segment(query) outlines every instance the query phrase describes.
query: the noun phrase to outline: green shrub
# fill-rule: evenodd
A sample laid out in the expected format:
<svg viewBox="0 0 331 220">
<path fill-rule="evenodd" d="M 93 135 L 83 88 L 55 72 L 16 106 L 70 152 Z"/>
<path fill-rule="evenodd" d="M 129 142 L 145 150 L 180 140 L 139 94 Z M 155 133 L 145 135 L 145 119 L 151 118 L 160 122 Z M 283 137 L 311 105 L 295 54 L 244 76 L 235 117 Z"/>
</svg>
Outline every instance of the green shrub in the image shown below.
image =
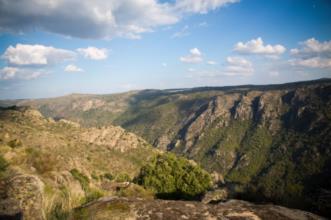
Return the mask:
<svg viewBox="0 0 331 220">
<path fill-rule="evenodd" d="M 159 198 L 184 199 L 192 199 L 200 195 L 206 191 L 211 185 L 211 179 L 210 175 L 199 166 L 193 164 L 185 158 L 177 157 L 173 154 L 169 153 L 166 153 L 161 155 L 157 155 L 151 162 L 143 167 L 142 168 L 140 173 L 136 180 L 137 183 L 144 186 L 146 188 L 153 190 Z"/>
<path fill-rule="evenodd" d="M 110 181 L 111 181 L 115 178 L 114 177 L 113 175 L 109 173 L 106 173 L 101 177 L 107 179 Z"/>
<path fill-rule="evenodd" d="M 0 155 L 0 172 L 4 172 L 7 168 L 9 166 L 8 162 L 4 159 L 2 155 Z"/>
<path fill-rule="evenodd" d="M 58 162 L 56 157 L 52 153 L 48 152 L 43 152 L 37 149 L 33 148 L 28 148 L 27 147 L 26 152 L 28 155 L 28 160 L 31 165 L 37 170 L 39 174 L 43 174 L 48 172 L 56 170 L 58 166 Z"/>
<path fill-rule="evenodd" d="M 117 181 L 115 182 L 127 182 L 131 181 L 131 179 L 129 175 L 125 173 L 121 173 L 117 175 L 115 180 Z"/>
<path fill-rule="evenodd" d="M 139 185 L 135 184 L 130 184 L 129 187 L 125 188 L 121 188 L 116 194 L 117 196 L 124 197 L 142 198 L 146 199 L 150 199 L 154 198 L 154 193 L 150 190 L 146 189 L 143 187 Z"/>
<path fill-rule="evenodd" d="M 7 143 L 9 147 L 10 146 L 12 148 L 22 147 L 21 146 L 23 145 L 21 141 L 18 139 L 14 139 L 12 140 Z"/>
<path fill-rule="evenodd" d="M 99 176 L 94 172 L 93 171 L 91 175 L 92 179 L 96 180 L 99 180 Z"/>
<path fill-rule="evenodd" d="M 73 208 L 71 202 L 70 193 L 67 187 L 60 187 L 56 194 L 57 195 L 54 200 L 50 203 L 50 208 L 49 206 L 46 215 L 47 213 L 47 219 L 52 220 L 65 220 L 69 218 L 69 212 L 71 211 L 69 210 Z M 47 192 L 54 195 L 54 192 L 52 187 L 46 185 L 45 189 L 45 193 Z"/>
<path fill-rule="evenodd" d="M 81 173 L 76 169 L 72 169 L 71 171 L 70 169 L 70 172 L 75 179 L 78 180 L 82 188 L 85 192 L 88 192 L 89 190 L 89 178 L 83 174 Z"/>
<path fill-rule="evenodd" d="M 91 188 L 87 194 L 86 193 L 85 202 L 87 203 L 98 199 L 103 196 L 104 196 L 104 192 L 103 194 L 101 191 L 94 189 L 92 190 Z"/>
</svg>

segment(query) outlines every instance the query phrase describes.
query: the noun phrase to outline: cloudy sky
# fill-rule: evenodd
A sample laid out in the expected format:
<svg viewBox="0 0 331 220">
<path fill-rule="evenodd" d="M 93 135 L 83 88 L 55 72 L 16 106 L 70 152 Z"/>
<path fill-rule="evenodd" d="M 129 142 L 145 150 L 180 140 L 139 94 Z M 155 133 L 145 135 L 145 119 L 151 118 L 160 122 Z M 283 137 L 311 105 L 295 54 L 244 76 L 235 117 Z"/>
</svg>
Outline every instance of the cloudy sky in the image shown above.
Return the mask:
<svg viewBox="0 0 331 220">
<path fill-rule="evenodd" d="M 247 0 L 96 0 L 0 0 L 0 99 L 53 97 L 73 93 L 110 93 L 149 88 L 157 89 L 248 84 L 268 84 L 331 77 L 331 2 L 327 0 L 271 0 L 267 1 Z"/>
</svg>

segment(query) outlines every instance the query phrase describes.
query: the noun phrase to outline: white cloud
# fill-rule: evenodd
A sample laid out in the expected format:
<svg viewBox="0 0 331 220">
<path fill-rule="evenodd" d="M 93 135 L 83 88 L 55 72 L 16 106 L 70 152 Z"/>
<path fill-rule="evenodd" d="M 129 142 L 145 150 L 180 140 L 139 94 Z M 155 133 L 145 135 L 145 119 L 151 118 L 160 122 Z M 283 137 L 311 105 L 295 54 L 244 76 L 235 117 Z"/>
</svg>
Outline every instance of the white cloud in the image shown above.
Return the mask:
<svg viewBox="0 0 331 220">
<path fill-rule="evenodd" d="M 4 68 L 0 70 L 1 75 L 1 79 L 7 79 L 14 78 L 17 72 L 18 72 L 18 68 L 12 67 L 4 67 Z"/>
<path fill-rule="evenodd" d="M 27 80 L 36 78 L 40 76 L 45 73 L 43 70 L 38 70 L 27 68 L 9 67 L 5 67 L 1 69 L 0 70 L 0 79 L 4 80 L 15 79 L 23 79 Z"/>
<path fill-rule="evenodd" d="M 80 68 L 75 65 L 71 64 L 70 64 L 66 66 L 64 70 L 66 72 L 81 72 L 84 70 Z"/>
<path fill-rule="evenodd" d="M 6 60 L 9 64 L 14 65 L 45 65 L 52 64 L 64 61 L 73 59 L 75 57 L 75 53 L 71 51 L 42 45 L 17 44 L 15 47 L 11 46 L 8 47 L 2 56 L 2 58 Z"/>
<path fill-rule="evenodd" d="M 180 61 L 182 62 L 189 63 L 198 63 L 203 61 L 202 54 L 199 50 L 198 48 L 194 48 L 190 50 L 190 54 L 189 55 L 180 57 Z"/>
<path fill-rule="evenodd" d="M 175 5 L 176 9 L 182 12 L 191 13 L 197 13 L 204 14 L 211 10 L 214 10 L 220 7 L 227 5 L 227 4 L 239 2 L 239 0 L 177 0 Z"/>
<path fill-rule="evenodd" d="M 279 72 L 277 71 L 270 71 L 269 74 L 271 77 L 278 77 L 279 76 Z"/>
<path fill-rule="evenodd" d="M 99 48 L 101 49 L 94 47 L 89 47 L 85 48 L 79 48 L 76 50 L 86 58 L 95 60 L 99 60 L 106 59 L 108 55 L 108 50 L 104 48 Z"/>
<path fill-rule="evenodd" d="M 206 13 L 211 10 L 214 10 L 227 4 L 237 2 L 237 0 L 177 0 L 171 3 L 156 1 L 158 0 L 109 0 L 108 1 L 98 0 L 93 1 L 87 0 L 51 0 L 47 1 L 43 0 L 22 0 L 16 1 L 0 0 L 0 32 L 14 32 L 19 33 L 28 31 L 41 30 L 60 34 L 73 37 L 86 38 L 103 38 L 124 37 L 128 38 L 139 39 L 143 33 L 152 31 L 156 27 L 175 24 L 188 13 Z"/>
<path fill-rule="evenodd" d="M 206 22 L 200 22 L 198 25 L 198 27 L 208 27 L 208 23 Z"/>
<path fill-rule="evenodd" d="M 331 56 L 331 39 L 330 41 L 320 42 L 314 38 L 311 38 L 301 43 L 302 47 L 300 48 L 291 49 L 291 54 L 294 55 L 312 55 L 323 54 Z"/>
<path fill-rule="evenodd" d="M 214 62 L 216 61 L 211 60 L 207 61 L 207 64 L 212 65 L 216 65 L 218 63 Z"/>
<path fill-rule="evenodd" d="M 253 66 L 251 62 L 241 57 L 227 57 L 226 62 L 227 60 L 227 65 L 223 71 L 223 75 L 232 76 L 249 76 L 253 74 L 254 72 Z"/>
<path fill-rule="evenodd" d="M 331 60 L 330 58 L 312 57 L 313 58 L 301 59 L 294 59 L 289 61 L 291 65 L 298 66 L 300 66 L 312 68 L 331 68 Z"/>
<path fill-rule="evenodd" d="M 300 43 L 301 47 L 297 48 L 291 49 L 291 55 L 295 57 L 295 58 L 290 60 L 289 62 L 291 65 L 298 66 L 313 68 L 331 68 L 331 39 L 330 41 L 320 42 L 314 38 L 312 38 Z"/>
<path fill-rule="evenodd" d="M 264 45 L 262 38 L 258 37 L 260 38 L 254 39 L 253 39 L 245 43 L 241 42 L 239 42 L 235 45 L 234 50 L 240 53 L 247 54 L 255 54 L 270 55 L 274 56 L 275 55 L 279 55 L 285 52 L 286 50 L 287 49 L 283 46 L 279 44 L 275 45 L 269 45 L 271 44 Z"/>
<path fill-rule="evenodd" d="M 174 33 L 171 37 L 172 38 L 180 38 L 190 35 L 189 28 L 188 24 L 187 26 L 186 24 L 180 31 Z"/>
<path fill-rule="evenodd" d="M 226 60 L 226 65 L 222 68 L 218 69 L 206 70 L 196 70 L 190 67 L 187 71 L 191 73 L 186 77 L 191 78 L 197 77 L 202 78 L 217 78 L 226 76 L 231 77 L 244 77 L 251 76 L 254 72 L 253 64 L 248 60 L 245 59 L 241 57 L 227 57 Z"/>
</svg>

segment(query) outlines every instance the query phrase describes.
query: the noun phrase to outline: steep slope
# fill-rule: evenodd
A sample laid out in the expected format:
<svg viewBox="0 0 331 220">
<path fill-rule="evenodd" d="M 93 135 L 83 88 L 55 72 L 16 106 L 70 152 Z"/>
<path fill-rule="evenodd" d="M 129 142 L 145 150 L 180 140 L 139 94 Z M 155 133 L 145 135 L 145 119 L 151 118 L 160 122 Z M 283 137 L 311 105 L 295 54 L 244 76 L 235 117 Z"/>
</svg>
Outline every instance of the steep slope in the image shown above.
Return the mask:
<svg viewBox="0 0 331 220">
<path fill-rule="evenodd" d="M 31 105 L 41 110 L 44 114 L 57 118 L 66 118 L 80 122 L 87 126 L 114 123 L 142 137 L 159 149 L 168 150 L 195 160 L 208 170 L 224 177 L 225 182 L 220 183 L 230 188 L 237 196 L 256 201 L 271 201 L 289 206 L 311 210 L 330 215 L 331 181 L 331 134 L 331 79 L 277 85 L 255 86 L 242 86 L 169 90 L 151 90 L 113 95 L 74 95 L 54 99 L 36 100 L 21 100 L 15 103 L 19 105 Z"/>
<path fill-rule="evenodd" d="M 79 124 L 65 120 L 55 121 L 50 118 L 44 118 L 38 111 L 24 107 L 16 107 L 7 109 L 0 109 L 0 215 L 17 216 L 23 215 L 25 219 L 50 219 L 63 219 L 71 208 L 75 207 L 104 195 L 112 195 L 117 192 L 113 190 L 122 186 L 121 182 L 125 182 L 137 175 L 142 165 L 146 163 L 151 157 L 157 153 L 147 142 L 133 134 L 119 127 L 109 125 L 101 128 L 83 128 Z"/>
<path fill-rule="evenodd" d="M 318 81 L 313 83 L 292 84 L 281 86 L 249 88 L 241 87 L 220 91 L 208 90 L 185 92 L 156 96 L 151 95 L 143 101 L 139 102 L 135 109 L 140 109 L 139 113 L 130 110 L 116 121 L 128 129 L 144 137 L 156 146 L 184 155 L 201 163 L 203 167 L 210 171 L 216 171 L 224 176 L 226 186 L 236 192 L 238 197 L 258 201 L 271 201 L 288 206 L 312 210 L 329 215 L 331 196 L 331 114 L 331 82 Z M 135 116 L 128 120 L 127 116 Z"/>
</svg>

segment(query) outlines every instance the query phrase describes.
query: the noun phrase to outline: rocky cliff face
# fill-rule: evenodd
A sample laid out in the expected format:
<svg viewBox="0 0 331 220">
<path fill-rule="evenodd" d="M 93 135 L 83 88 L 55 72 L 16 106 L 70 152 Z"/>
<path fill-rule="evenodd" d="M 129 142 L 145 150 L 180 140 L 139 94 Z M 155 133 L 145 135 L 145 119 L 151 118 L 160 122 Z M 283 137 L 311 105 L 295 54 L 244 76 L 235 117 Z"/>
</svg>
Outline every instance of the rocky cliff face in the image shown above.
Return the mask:
<svg viewBox="0 0 331 220">
<path fill-rule="evenodd" d="M 187 120 L 183 120 L 181 128 L 173 139 L 168 145 L 168 149 L 175 152 L 186 156 L 199 162 L 210 171 L 217 171 L 225 177 L 226 184 L 243 197 L 256 200 L 277 201 L 281 204 L 285 204 L 293 207 L 310 208 L 319 203 L 323 190 L 330 191 L 330 182 L 323 184 L 323 179 L 330 178 L 331 143 L 331 129 L 331 85 L 314 85 L 291 89 L 283 89 L 277 90 L 234 92 L 215 95 L 206 103 L 202 104 L 199 110 L 188 115 Z M 322 210 L 326 213 L 328 208 L 324 204 Z"/>
</svg>

